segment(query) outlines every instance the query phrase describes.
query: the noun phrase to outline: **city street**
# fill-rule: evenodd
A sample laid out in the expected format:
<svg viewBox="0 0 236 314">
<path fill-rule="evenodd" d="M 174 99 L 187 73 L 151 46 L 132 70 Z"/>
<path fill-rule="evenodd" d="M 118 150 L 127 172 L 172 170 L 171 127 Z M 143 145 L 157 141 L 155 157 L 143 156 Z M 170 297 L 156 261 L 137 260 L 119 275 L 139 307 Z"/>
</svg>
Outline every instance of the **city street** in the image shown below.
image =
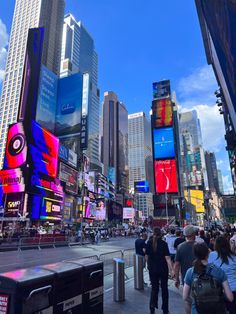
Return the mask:
<svg viewBox="0 0 236 314">
<path fill-rule="evenodd" d="M 107 253 L 114 251 L 127 249 L 134 248 L 135 238 L 122 238 L 118 238 L 110 239 L 109 241 L 103 242 L 97 245 L 91 245 L 68 247 L 51 248 L 47 248 L 40 250 L 37 249 L 33 250 L 16 251 L 4 252 L 0 252 L 0 272 L 10 271 L 18 268 L 22 268 L 41 265 L 45 264 L 58 262 L 60 261 L 79 258 Z"/>
</svg>

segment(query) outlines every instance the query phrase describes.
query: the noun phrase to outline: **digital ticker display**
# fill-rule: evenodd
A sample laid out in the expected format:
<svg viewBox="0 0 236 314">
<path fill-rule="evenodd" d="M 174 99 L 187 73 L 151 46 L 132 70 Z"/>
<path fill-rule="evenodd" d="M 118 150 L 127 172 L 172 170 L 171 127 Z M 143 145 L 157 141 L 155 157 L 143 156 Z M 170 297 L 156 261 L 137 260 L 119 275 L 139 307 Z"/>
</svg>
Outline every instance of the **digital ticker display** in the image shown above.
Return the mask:
<svg viewBox="0 0 236 314">
<path fill-rule="evenodd" d="M 175 152 L 174 139 L 173 128 L 171 127 L 166 127 L 168 128 L 155 129 L 153 130 L 154 150 L 154 159 L 158 159 L 169 158 L 175 157 Z"/>
<path fill-rule="evenodd" d="M 164 99 L 154 100 L 152 103 L 152 123 L 154 128 L 164 127 L 173 125 L 172 105 L 170 98 L 166 98 Z"/>
<path fill-rule="evenodd" d="M 171 193 L 177 193 L 178 191 L 177 174 L 176 161 L 173 159 L 169 160 L 161 160 L 155 161 L 155 172 L 156 192 L 159 193 L 166 193 L 164 192 Z"/>
</svg>

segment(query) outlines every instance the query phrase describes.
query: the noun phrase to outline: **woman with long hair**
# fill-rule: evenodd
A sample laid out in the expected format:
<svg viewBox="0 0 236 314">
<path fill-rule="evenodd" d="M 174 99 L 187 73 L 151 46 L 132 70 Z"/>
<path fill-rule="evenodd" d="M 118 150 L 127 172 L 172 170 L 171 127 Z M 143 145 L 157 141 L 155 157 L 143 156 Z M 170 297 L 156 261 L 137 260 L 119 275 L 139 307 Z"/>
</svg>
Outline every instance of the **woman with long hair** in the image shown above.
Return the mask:
<svg viewBox="0 0 236 314">
<path fill-rule="evenodd" d="M 152 287 L 150 301 L 150 314 L 155 314 L 155 308 L 158 308 L 158 301 L 159 283 L 161 283 L 162 295 L 162 306 L 163 314 L 169 314 L 169 303 L 168 298 L 169 300 L 168 285 L 168 274 L 170 270 L 172 275 L 173 271 L 172 264 L 170 254 L 167 243 L 163 239 L 162 241 L 162 237 L 161 228 L 155 227 L 153 231 L 153 237 L 150 238 L 147 244 L 146 251 L 146 256 L 150 279 Z M 168 272 L 168 268 L 169 266 L 169 270 Z"/>
<path fill-rule="evenodd" d="M 229 312 L 229 314 L 235 314 L 236 312 L 236 257 L 233 253 L 230 248 L 230 244 L 228 240 L 225 236 L 220 236 L 216 238 L 215 245 L 215 251 L 211 252 L 209 256 L 209 262 L 210 262 L 221 268 L 225 273 L 228 279 L 229 285 L 233 293 L 234 297 L 234 301 L 232 302 L 226 302 L 226 305 Z"/>
<path fill-rule="evenodd" d="M 189 268 L 186 274 L 184 282 L 183 295 L 184 302 L 189 299 L 191 290 L 192 290 L 193 301 L 191 314 L 226 314 L 226 309 L 223 296 L 223 289 L 225 295 L 230 302 L 234 301 L 233 300 L 233 295 L 228 283 L 227 278 L 223 270 L 213 264 L 209 264 L 208 261 L 209 249 L 205 243 L 196 243 L 193 248 L 195 257 L 196 258 L 193 263 L 193 267 Z"/>
</svg>

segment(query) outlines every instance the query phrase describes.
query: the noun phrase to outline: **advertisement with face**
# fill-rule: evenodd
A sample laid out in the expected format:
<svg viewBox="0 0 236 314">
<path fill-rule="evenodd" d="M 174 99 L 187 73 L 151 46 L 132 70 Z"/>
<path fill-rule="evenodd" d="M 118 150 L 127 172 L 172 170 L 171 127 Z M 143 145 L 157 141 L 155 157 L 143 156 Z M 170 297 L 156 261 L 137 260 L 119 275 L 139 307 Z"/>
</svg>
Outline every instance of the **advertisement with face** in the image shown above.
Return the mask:
<svg viewBox="0 0 236 314">
<path fill-rule="evenodd" d="M 178 192 L 177 173 L 176 166 L 176 162 L 173 158 L 172 160 L 163 160 L 155 161 L 155 172 L 156 192 L 159 193 L 166 193 L 164 192 L 171 193 L 176 193 Z"/>
<path fill-rule="evenodd" d="M 54 132 L 55 126 L 55 120 L 57 100 L 57 92 L 58 78 L 56 74 L 49 70 L 46 66 L 42 65 L 41 68 L 40 80 L 39 87 L 37 107 L 36 116 L 36 121 L 43 127 L 48 129 L 49 131 Z"/>
<path fill-rule="evenodd" d="M 106 209 L 104 200 L 100 200 L 97 202 L 96 215 L 96 220 L 105 220 L 106 218 Z"/>
<path fill-rule="evenodd" d="M 152 123 L 154 128 L 164 127 L 171 126 L 173 125 L 172 106 L 171 100 L 168 98 L 165 99 L 155 100 L 152 102 Z"/>
<path fill-rule="evenodd" d="M 153 130 L 154 150 L 154 159 L 158 159 L 169 158 L 175 157 L 175 152 L 174 139 L 173 130 L 172 126 L 167 128 L 155 129 Z"/>
<path fill-rule="evenodd" d="M 23 125 L 20 121 L 19 123 L 13 124 L 9 126 L 7 140 L 5 153 L 4 164 L 4 169 L 15 168 L 17 168 L 21 166 L 26 163 L 27 153 L 27 147 L 25 134 Z"/>
<path fill-rule="evenodd" d="M 159 82 L 154 82 L 153 85 L 153 99 L 156 99 L 161 98 L 170 97 L 171 93 L 170 88 L 170 81 L 168 80 L 164 80 Z"/>
<path fill-rule="evenodd" d="M 95 192 L 95 172 L 92 171 L 88 173 L 84 173 L 85 186 L 87 187 L 88 191 Z"/>
<path fill-rule="evenodd" d="M 70 135 L 79 133 L 81 130 L 81 122 L 82 100 L 82 87 L 83 83 L 82 74 L 78 73 L 64 78 L 59 79 L 58 86 L 58 99 L 56 117 L 56 123 L 55 134 L 59 136 L 64 135 Z"/>
</svg>

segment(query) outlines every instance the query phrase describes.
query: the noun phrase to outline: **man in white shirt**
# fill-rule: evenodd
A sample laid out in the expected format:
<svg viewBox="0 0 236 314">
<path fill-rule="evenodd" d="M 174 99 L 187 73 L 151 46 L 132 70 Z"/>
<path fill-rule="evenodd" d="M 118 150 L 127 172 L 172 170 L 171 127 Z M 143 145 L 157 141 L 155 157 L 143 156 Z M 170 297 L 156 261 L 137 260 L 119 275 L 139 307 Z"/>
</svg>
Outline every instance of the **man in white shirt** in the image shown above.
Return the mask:
<svg viewBox="0 0 236 314">
<path fill-rule="evenodd" d="M 176 239 L 177 238 L 175 234 L 175 230 L 173 229 L 169 230 L 169 233 L 165 236 L 165 240 L 167 243 L 169 250 L 172 262 L 174 262 L 175 258 L 176 250 L 174 247 L 174 243 Z"/>
</svg>

